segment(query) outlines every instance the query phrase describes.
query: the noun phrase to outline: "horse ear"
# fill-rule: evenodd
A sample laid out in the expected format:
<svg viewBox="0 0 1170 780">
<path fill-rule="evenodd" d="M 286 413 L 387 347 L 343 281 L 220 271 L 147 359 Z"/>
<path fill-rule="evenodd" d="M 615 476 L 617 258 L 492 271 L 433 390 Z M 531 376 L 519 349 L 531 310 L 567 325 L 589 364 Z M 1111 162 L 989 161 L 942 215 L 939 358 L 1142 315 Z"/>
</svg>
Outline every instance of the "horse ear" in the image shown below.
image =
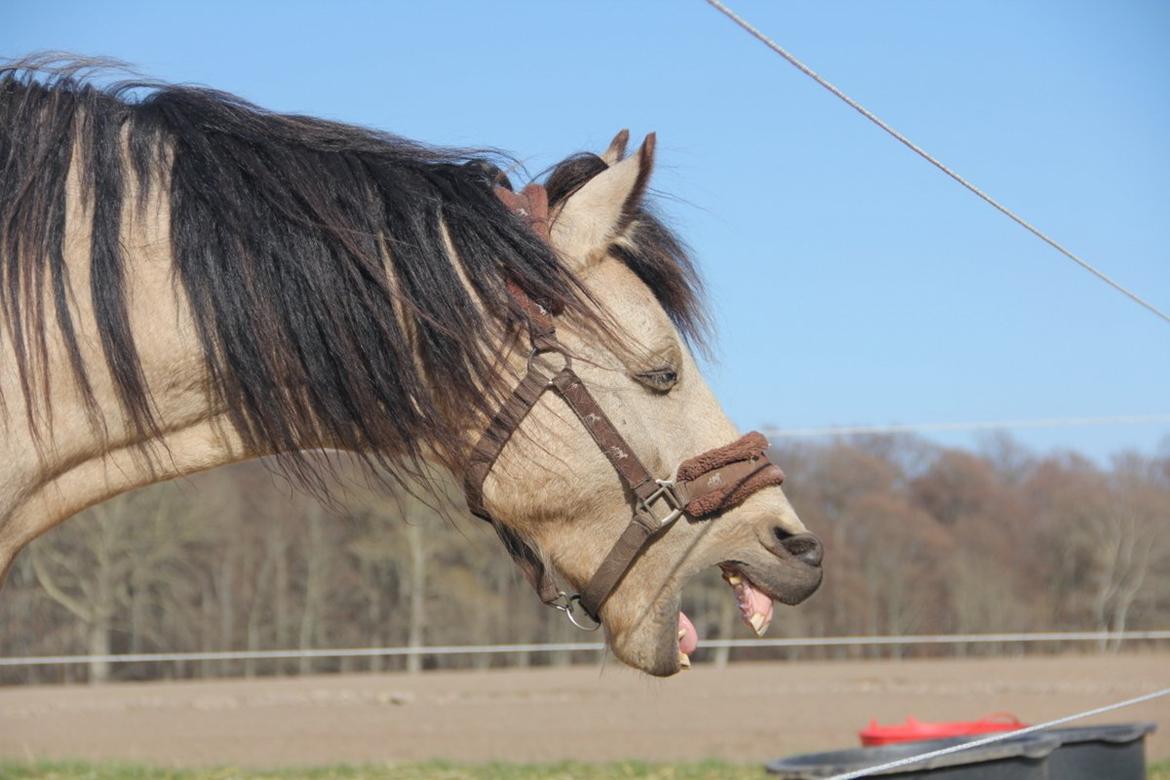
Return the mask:
<svg viewBox="0 0 1170 780">
<path fill-rule="evenodd" d="M 629 129 L 621 129 L 615 136 L 604 153 L 600 156 L 608 166 L 612 167 L 624 158 L 629 137 Z"/>
<path fill-rule="evenodd" d="M 652 169 L 656 136 L 651 132 L 636 153 L 599 173 L 568 198 L 553 217 L 550 232 L 551 244 L 567 258 L 583 263 L 608 246 L 635 217 Z"/>
</svg>

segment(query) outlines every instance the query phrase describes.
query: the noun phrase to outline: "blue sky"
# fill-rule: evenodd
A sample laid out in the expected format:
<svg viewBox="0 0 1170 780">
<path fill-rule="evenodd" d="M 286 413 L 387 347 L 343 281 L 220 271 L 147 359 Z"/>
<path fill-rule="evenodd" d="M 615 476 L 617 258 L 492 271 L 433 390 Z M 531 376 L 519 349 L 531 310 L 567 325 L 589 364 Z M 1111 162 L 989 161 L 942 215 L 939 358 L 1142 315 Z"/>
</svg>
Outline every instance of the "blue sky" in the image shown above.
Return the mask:
<svg viewBox="0 0 1170 780">
<path fill-rule="evenodd" d="M 904 149 L 698 0 L 663 2 L 344 3 L 340 2 L 80 2 L 0 0 L 0 56 L 55 49 L 123 58 L 153 77 L 213 85 L 270 107 L 365 124 L 433 143 L 498 147 L 516 154 L 534 172 L 578 149 L 599 149 L 623 126 L 637 137 L 657 130 L 659 167 L 653 183 L 671 220 L 693 247 L 704 271 L 719 329 L 718 358 L 707 373 L 732 416 L 742 427 L 893 423 L 1170 413 L 1170 327 L 1080 270 Z M 735 0 L 733 7 L 855 98 L 1012 208 L 1163 309 L 1170 309 L 1170 45 L 1170 3 L 997 1 L 774 2 Z M 1124 447 L 1151 451 L 1169 446 L 1170 425 L 1019 431 L 1018 438 L 1037 449 L 1076 448 L 1099 458 Z M 939 436 L 948 444 L 975 444 L 973 435 Z"/>
</svg>

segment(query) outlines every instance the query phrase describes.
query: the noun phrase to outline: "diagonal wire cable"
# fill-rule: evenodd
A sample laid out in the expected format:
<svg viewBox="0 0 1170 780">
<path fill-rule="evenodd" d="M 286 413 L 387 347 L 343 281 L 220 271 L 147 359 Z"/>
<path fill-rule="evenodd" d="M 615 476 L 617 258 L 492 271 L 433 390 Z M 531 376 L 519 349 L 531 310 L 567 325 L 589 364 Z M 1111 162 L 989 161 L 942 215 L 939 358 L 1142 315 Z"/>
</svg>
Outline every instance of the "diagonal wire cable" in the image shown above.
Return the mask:
<svg viewBox="0 0 1170 780">
<path fill-rule="evenodd" d="M 1126 700 L 1016 730 L 997 733 L 991 736 L 888 762 L 853 771 L 833 775 L 827 780 L 852 780 L 910 765 L 915 765 L 925 761 L 965 750 L 1019 737 L 1073 721 L 1101 714 L 1170 695 L 1170 687 Z"/>
<path fill-rule="evenodd" d="M 1166 322 L 1170 323 L 1169 315 L 1110 277 L 1019 216 L 947 166 L 836 87 L 755 27 L 718 0 L 704 0 L 709 4 L 799 70 L 914 152 L 1003 214 L 1099 279 Z"/>
</svg>

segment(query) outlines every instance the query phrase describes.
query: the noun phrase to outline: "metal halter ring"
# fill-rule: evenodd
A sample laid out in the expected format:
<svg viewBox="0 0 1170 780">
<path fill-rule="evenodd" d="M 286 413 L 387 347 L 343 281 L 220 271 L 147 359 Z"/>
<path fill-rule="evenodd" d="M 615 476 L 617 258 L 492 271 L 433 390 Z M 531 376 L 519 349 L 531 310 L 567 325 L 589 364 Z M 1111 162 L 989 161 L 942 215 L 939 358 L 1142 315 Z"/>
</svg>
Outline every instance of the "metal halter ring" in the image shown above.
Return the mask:
<svg viewBox="0 0 1170 780">
<path fill-rule="evenodd" d="M 567 351 L 558 343 L 553 342 L 551 343 L 539 343 L 533 347 L 528 357 L 528 367 L 530 372 L 538 364 L 538 360 L 542 355 L 551 354 L 555 354 L 560 356 L 565 364 L 558 369 L 551 369 L 554 375 L 559 372 L 571 368 L 572 364 L 571 358 Z"/>
<path fill-rule="evenodd" d="M 591 632 L 596 630 L 601 627 L 601 622 L 593 620 L 588 614 L 586 610 L 582 607 L 580 611 L 588 620 L 592 625 L 584 624 L 578 620 L 576 615 L 577 611 L 576 606 L 580 604 L 581 600 L 579 595 L 568 596 L 565 592 L 560 592 L 556 601 L 552 602 L 551 606 L 565 613 L 569 621 L 576 627 L 582 630 Z"/>
</svg>

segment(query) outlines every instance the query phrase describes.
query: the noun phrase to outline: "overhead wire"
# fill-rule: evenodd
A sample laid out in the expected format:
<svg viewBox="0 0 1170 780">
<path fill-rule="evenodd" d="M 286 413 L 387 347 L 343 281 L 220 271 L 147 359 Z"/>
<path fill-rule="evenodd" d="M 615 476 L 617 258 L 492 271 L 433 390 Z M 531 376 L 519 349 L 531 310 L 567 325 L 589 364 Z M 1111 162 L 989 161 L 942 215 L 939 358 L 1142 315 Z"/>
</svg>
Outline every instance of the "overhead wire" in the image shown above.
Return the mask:
<svg viewBox="0 0 1170 780">
<path fill-rule="evenodd" d="M 901 143 L 997 210 L 1094 276 L 1166 322 L 1170 325 L 1170 315 L 1112 278 L 1064 246 L 999 202 L 905 136 L 813 70 L 719 0 L 704 0 L 710 5 L 781 57 Z"/>
</svg>

